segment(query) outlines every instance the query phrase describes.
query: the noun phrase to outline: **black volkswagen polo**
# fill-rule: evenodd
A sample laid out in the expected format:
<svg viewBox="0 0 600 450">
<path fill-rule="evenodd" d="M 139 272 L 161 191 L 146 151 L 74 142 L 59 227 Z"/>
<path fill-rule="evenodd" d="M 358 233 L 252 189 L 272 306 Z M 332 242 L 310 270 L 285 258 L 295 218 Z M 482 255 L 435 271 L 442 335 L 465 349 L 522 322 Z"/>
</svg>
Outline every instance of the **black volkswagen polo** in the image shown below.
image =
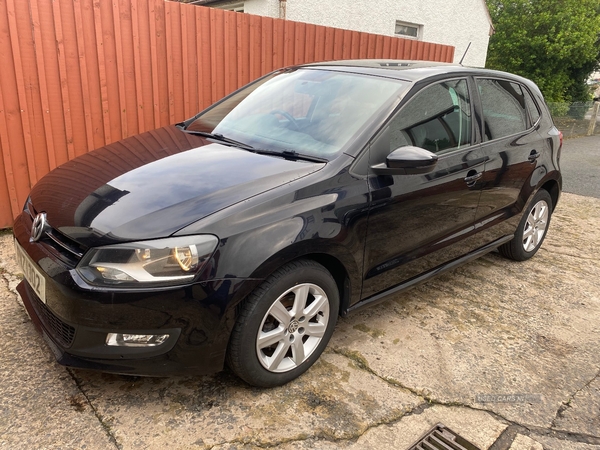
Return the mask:
<svg viewBox="0 0 600 450">
<path fill-rule="evenodd" d="M 440 64 L 374 60 L 313 64 L 278 70 L 242 88 L 187 121 L 125 139 L 75 159 L 49 173 L 34 188 L 14 226 L 16 254 L 26 278 L 18 287 L 28 313 L 61 364 L 122 374 L 157 375 L 218 372 L 226 362 L 237 375 L 254 386 L 274 386 L 288 382 L 306 371 L 318 358 L 333 333 L 337 317 L 411 287 L 453 267 L 496 249 L 509 258 L 525 261 L 541 246 L 561 190 L 559 163 L 562 137 L 554 125 L 539 89 L 528 80 L 505 73 Z"/>
</svg>

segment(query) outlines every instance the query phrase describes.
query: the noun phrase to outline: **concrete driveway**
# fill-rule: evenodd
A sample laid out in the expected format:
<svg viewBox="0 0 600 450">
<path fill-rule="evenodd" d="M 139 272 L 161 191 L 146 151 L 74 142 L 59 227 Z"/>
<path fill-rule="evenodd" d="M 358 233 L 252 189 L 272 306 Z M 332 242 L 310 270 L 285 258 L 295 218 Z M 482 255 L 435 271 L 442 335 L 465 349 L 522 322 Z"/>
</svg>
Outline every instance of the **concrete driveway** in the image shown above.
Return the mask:
<svg viewBox="0 0 600 450">
<path fill-rule="evenodd" d="M 564 182 L 562 191 L 576 194 L 600 198 L 600 135 L 595 135 L 574 139 L 565 139 L 563 146 L 560 164 Z"/>
<path fill-rule="evenodd" d="M 117 376 L 66 369 L 56 364 L 28 318 L 14 290 L 20 271 L 15 265 L 10 234 L 0 238 L 0 447 L 14 449 L 60 448 L 111 449 L 237 449 L 266 448 L 297 449 L 405 449 L 439 421 L 482 449 L 600 449 L 600 200 L 564 193 L 543 246 L 534 260 L 523 263 L 510 262 L 493 253 L 382 304 L 340 320 L 333 339 L 322 358 L 306 375 L 284 387 L 267 390 L 250 388 L 226 371 L 210 377 L 155 379 Z"/>
</svg>

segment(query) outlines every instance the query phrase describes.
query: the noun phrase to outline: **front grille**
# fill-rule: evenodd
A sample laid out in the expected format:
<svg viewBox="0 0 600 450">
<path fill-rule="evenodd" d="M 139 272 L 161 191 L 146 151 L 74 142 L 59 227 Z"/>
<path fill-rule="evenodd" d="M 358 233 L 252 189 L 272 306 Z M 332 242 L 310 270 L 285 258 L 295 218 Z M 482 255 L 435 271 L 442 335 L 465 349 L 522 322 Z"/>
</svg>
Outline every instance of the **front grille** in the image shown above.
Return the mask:
<svg viewBox="0 0 600 450">
<path fill-rule="evenodd" d="M 72 345 L 76 331 L 74 327 L 64 322 L 57 316 L 30 290 L 30 297 L 33 299 L 32 304 L 38 315 L 38 316 L 48 331 L 50 331 L 52 335 L 63 347 L 67 348 Z"/>
<path fill-rule="evenodd" d="M 45 234 L 55 245 L 54 247 L 58 249 L 62 252 L 67 252 L 70 256 L 76 258 L 78 261 L 82 257 L 85 251 L 79 244 L 61 233 L 51 228 L 52 229 L 47 230 Z"/>
<path fill-rule="evenodd" d="M 51 249 L 53 254 L 59 258 L 62 261 L 70 266 L 75 267 L 87 249 L 72 239 L 61 233 L 57 230 L 53 228 L 48 223 L 45 231 L 40 240 L 40 243 L 44 244 L 47 248 Z M 37 213 L 29 198 L 25 209 L 29 214 L 32 220 L 33 221 Z"/>
<path fill-rule="evenodd" d="M 411 450 L 481 450 L 473 444 L 446 427 L 442 423 L 438 424 L 415 444 L 408 449 Z"/>
</svg>

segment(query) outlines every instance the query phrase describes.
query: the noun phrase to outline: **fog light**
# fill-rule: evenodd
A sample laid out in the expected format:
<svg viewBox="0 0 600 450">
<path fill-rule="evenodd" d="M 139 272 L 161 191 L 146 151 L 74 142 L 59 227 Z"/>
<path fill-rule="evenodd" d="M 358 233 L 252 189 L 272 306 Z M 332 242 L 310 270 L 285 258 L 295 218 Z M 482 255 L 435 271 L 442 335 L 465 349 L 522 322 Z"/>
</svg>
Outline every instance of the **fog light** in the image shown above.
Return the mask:
<svg viewBox="0 0 600 450">
<path fill-rule="evenodd" d="M 161 345 L 169 338 L 169 334 L 155 335 L 122 334 L 120 333 L 107 333 L 106 344 L 110 346 L 135 347 L 152 347 Z"/>
</svg>

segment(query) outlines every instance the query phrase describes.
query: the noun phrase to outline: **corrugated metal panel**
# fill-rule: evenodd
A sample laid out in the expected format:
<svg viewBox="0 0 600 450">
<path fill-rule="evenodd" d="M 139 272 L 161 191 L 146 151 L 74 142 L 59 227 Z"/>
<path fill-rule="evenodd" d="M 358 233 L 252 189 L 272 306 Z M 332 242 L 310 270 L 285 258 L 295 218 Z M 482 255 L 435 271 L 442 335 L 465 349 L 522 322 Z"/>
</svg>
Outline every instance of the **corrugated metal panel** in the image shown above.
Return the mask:
<svg viewBox="0 0 600 450">
<path fill-rule="evenodd" d="M 162 0 L 115 0 L 109 3 L 90 0 L 8 0 L 0 2 L 0 59 L 3 63 L 0 90 L 0 227 L 10 226 L 14 217 L 18 214 L 33 184 L 48 171 L 80 154 L 129 136 L 183 120 L 257 77 L 286 65 L 335 59 L 382 58 L 425 59 L 447 62 L 453 59 L 453 47 L 244 14 Z"/>
</svg>

